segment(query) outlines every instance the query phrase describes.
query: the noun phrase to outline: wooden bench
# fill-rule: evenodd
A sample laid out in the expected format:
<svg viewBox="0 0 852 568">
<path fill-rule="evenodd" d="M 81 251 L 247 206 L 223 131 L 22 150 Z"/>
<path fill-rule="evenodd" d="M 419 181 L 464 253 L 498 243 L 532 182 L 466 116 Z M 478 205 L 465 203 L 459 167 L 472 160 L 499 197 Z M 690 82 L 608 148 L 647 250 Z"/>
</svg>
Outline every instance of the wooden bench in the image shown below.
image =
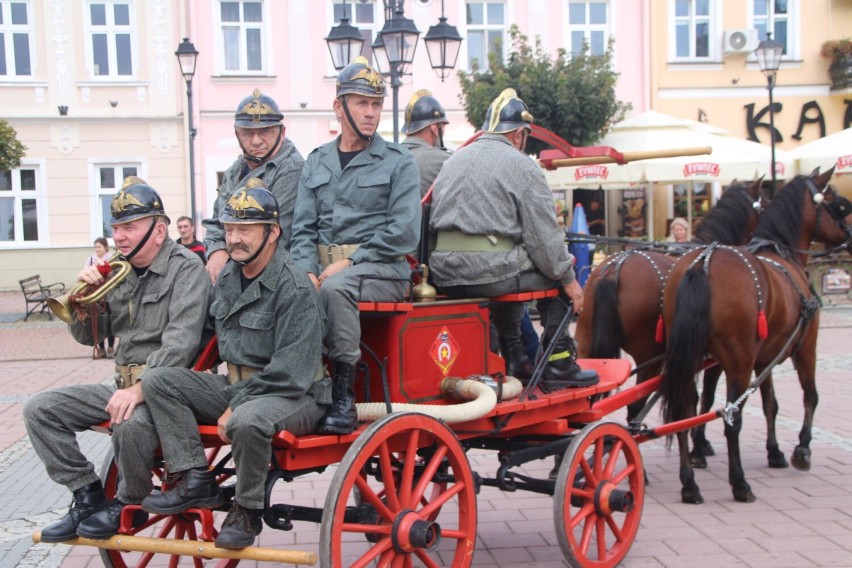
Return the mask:
<svg viewBox="0 0 852 568">
<path fill-rule="evenodd" d="M 26 312 L 25 320 L 39 308 L 41 313 L 47 312 L 50 320 L 52 320 L 52 313 L 47 306 L 47 300 L 52 297 L 56 297 L 62 295 L 66 289 L 64 283 L 54 283 L 47 285 L 43 285 L 39 274 L 19 281 L 22 291 L 25 297 L 26 307 Z"/>
</svg>

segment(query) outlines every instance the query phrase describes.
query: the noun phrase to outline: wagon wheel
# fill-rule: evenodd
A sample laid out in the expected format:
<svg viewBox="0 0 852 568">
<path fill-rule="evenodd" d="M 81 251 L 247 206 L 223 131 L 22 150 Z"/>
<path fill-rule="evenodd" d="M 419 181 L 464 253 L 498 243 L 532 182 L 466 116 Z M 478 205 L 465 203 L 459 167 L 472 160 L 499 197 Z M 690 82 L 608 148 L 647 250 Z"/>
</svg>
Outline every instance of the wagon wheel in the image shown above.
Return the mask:
<svg viewBox="0 0 852 568">
<path fill-rule="evenodd" d="M 452 430 L 436 419 L 417 413 L 400 413 L 386 416 L 370 425 L 349 448 L 337 469 L 327 493 L 320 537 L 320 565 L 325 568 L 376 566 L 388 567 L 439 566 L 467 567 L 471 565 L 476 535 L 476 488 L 465 452 Z"/>
<path fill-rule="evenodd" d="M 239 559 L 207 559 L 168 554 L 135 552 L 103 549 L 98 549 L 105 568 L 141 568 L 151 566 L 193 566 L 197 568 L 231 568 L 238 565 Z M 148 522 L 127 534 L 162 538 L 196 540 L 200 539 L 201 525 L 197 516 L 189 514 L 177 515 L 150 515 Z M 118 468 L 115 462 L 113 450 L 109 450 L 101 469 L 101 478 L 107 497 L 111 499 L 116 494 L 119 478 Z M 155 485 L 162 485 L 165 473 L 160 462 L 152 470 Z M 215 462 L 222 447 L 213 447 L 206 450 L 209 464 Z M 230 476 L 224 475 L 218 479 L 220 485 L 228 480 Z"/>
<path fill-rule="evenodd" d="M 638 531 L 644 500 L 644 475 L 642 461 L 638 446 L 627 430 L 619 424 L 608 420 L 587 425 L 572 441 L 559 468 L 554 499 L 554 513 L 557 538 L 568 563 L 575 568 L 610 568 L 616 566 L 626 556 Z"/>
</svg>

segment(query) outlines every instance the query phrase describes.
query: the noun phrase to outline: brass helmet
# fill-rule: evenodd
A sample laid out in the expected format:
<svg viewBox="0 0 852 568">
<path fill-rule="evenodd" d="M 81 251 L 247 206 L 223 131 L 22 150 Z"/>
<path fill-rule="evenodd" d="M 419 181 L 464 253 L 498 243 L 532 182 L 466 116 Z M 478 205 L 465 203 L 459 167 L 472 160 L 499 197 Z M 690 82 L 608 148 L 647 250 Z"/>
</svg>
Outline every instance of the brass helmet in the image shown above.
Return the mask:
<svg viewBox="0 0 852 568">
<path fill-rule="evenodd" d="M 483 132 L 504 134 L 522 128 L 530 130 L 534 119 L 523 100 L 518 97 L 516 91 L 511 88 L 507 88 L 491 103 L 486 114 L 484 123 L 481 129 Z"/>
<path fill-rule="evenodd" d="M 120 190 L 114 197 L 111 203 L 111 215 L 110 224 L 114 225 L 126 223 L 146 217 L 160 216 L 164 217 L 168 225 L 170 221 L 165 213 L 162 200 L 157 191 L 142 179 L 136 176 L 128 176 L 124 181 Z"/>
<path fill-rule="evenodd" d="M 383 97 L 387 95 L 383 76 L 369 64 L 366 58 L 360 56 L 340 71 L 337 78 L 336 87 L 336 98 L 348 94 L 357 94 L 369 97 Z"/>
<path fill-rule="evenodd" d="M 279 224 L 279 211 L 277 199 L 267 188 L 266 184 L 258 178 L 249 178 L 227 201 L 219 217 L 220 222 L 225 223 L 256 224 Z"/>
<path fill-rule="evenodd" d="M 414 93 L 408 103 L 405 113 L 405 122 L 401 132 L 408 134 L 413 134 L 423 129 L 432 124 L 447 124 L 449 123 L 444 110 L 440 103 L 432 94 L 428 89 L 421 89 Z"/>
<path fill-rule="evenodd" d="M 272 97 L 264 94 L 256 87 L 252 94 L 241 101 L 238 106 L 235 115 L 235 119 L 234 126 L 242 128 L 261 128 L 278 125 L 283 125 L 283 116 L 278 105 Z"/>
</svg>

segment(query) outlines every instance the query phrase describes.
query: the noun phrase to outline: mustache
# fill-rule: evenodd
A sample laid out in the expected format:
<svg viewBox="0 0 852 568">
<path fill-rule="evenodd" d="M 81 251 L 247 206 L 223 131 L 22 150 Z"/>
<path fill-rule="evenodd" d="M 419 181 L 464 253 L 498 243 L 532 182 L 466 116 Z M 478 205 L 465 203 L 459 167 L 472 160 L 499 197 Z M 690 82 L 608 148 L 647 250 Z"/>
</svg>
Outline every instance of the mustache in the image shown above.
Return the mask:
<svg viewBox="0 0 852 568">
<path fill-rule="evenodd" d="M 226 247 L 228 253 L 231 253 L 235 251 L 239 250 L 243 251 L 247 253 L 250 252 L 249 248 L 247 245 L 240 243 L 228 245 Z"/>
</svg>

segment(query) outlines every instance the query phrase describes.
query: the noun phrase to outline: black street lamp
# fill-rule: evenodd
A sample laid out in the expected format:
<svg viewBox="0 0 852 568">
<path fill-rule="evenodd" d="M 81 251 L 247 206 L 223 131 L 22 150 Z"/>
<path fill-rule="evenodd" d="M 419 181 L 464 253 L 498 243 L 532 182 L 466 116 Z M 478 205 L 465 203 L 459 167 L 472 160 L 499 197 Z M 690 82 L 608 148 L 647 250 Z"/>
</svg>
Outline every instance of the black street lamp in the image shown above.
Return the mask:
<svg viewBox="0 0 852 568">
<path fill-rule="evenodd" d="M 394 142 L 399 142 L 399 108 L 398 93 L 402 76 L 409 74 L 420 33 L 411 19 L 404 17 L 404 0 L 383 0 L 385 11 L 385 22 L 372 46 L 378 69 L 383 75 L 389 75 L 392 92 Z M 455 65 L 462 39 L 456 28 L 447 24 L 444 15 L 442 0 L 442 15 L 437 26 L 432 26 L 424 39 L 426 43 L 431 66 L 436 70 L 443 81 Z M 357 28 L 350 25 L 345 15 L 338 26 L 333 27 L 326 39 L 335 69 L 340 70 L 350 63 L 360 52 L 362 45 L 355 47 L 356 36 L 363 43 L 360 33 Z"/>
<path fill-rule="evenodd" d="M 196 69 L 197 58 L 199 53 L 195 48 L 188 38 L 184 38 L 175 53 L 177 57 L 181 73 L 186 83 L 189 141 L 189 159 L 191 210 L 191 216 L 194 226 L 196 223 L 196 205 L 195 182 L 194 151 L 194 141 L 196 133 L 193 123 L 192 88 L 192 82 Z"/>
<path fill-rule="evenodd" d="M 769 94 L 769 101 L 771 160 L 771 178 L 772 182 L 771 197 L 774 197 L 776 189 L 776 161 L 775 159 L 776 133 L 774 125 L 774 110 L 773 91 L 778 70 L 780 65 L 784 47 L 782 43 L 771 39 L 771 33 L 767 31 L 765 40 L 761 41 L 755 52 L 760 70 L 763 72 L 767 79 L 767 86 Z"/>
</svg>

